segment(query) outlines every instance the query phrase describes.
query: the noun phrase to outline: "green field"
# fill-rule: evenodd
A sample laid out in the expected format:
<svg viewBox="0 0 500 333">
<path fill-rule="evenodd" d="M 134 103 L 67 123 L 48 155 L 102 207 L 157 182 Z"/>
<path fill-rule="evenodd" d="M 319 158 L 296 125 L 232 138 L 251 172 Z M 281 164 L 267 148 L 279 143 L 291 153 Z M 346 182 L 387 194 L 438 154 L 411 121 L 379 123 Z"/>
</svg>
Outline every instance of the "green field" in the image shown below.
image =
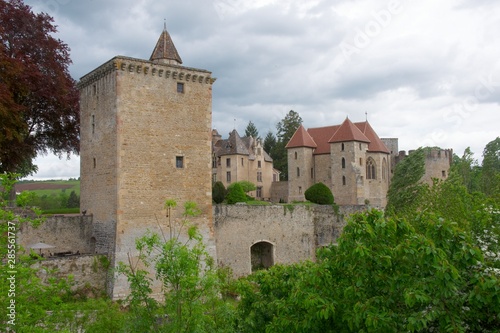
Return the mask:
<svg viewBox="0 0 500 333">
<path fill-rule="evenodd" d="M 22 196 L 20 193 L 29 193 L 28 200 L 20 204 L 41 208 L 44 214 L 60 214 L 79 213 L 80 180 L 72 179 L 70 180 L 29 181 L 21 181 L 14 186 L 18 194 L 19 201 Z"/>
<path fill-rule="evenodd" d="M 59 195 L 60 193 L 64 193 L 68 194 L 75 190 L 76 195 L 80 195 L 80 180 L 49 180 L 47 181 L 21 181 L 16 184 L 16 192 L 29 191 L 36 193 L 37 196 L 50 195 Z"/>
</svg>

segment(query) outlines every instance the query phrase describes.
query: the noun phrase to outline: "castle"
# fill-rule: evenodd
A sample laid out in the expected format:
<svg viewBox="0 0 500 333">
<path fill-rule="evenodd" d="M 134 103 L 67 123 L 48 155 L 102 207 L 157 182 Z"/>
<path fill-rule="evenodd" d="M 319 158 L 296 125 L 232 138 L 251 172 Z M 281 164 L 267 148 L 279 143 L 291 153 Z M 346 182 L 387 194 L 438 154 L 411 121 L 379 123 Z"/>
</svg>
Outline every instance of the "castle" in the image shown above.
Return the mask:
<svg viewBox="0 0 500 333">
<path fill-rule="evenodd" d="M 236 130 L 230 131 L 228 139 L 223 139 L 215 129 L 212 132 L 212 182 L 221 181 L 226 188 L 232 183 L 240 181 L 249 181 L 256 184 L 256 190 L 249 193 L 252 197 L 262 200 L 270 200 L 271 196 L 271 186 L 273 182 L 279 181 L 279 171 L 273 168 L 273 160 L 263 148 L 261 141 L 250 136 L 241 138 Z"/>
<path fill-rule="evenodd" d="M 87 215 L 51 218 L 37 230 L 26 225 L 19 235 L 20 244 L 44 241 L 56 246 L 59 251 L 73 251 L 90 256 L 68 264 L 71 258 L 48 259 L 46 264 L 67 268 L 66 274 L 86 274 L 95 254 L 107 256 L 113 269 L 120 263 L 136 262 L 138 255 L 134 241 L 150 230 L 155 233 L 174 231 L 184 240 L 188 237 L 179 227 L 182 211 L 181 207 L 169 212 L 164 208 L 165 199 L 174 199 L 181 206 L 188 201 L 196 202 L 201 210 L 201 216 L 189 220 L 197 225 L 209 253 L 219 265 L 231 267 L 235 276 L 247 275 L 255 269 L 279 263 L 285 264 L 315 258 L 316 249 L 335 242 L 345 223 L 344 216 L 366 209 L 368 203 L 383 207 L 393 168 L 398 154 L 397 139 L 380 139 L 368 122 L 352 123 L 348 118 L 340 125 L 305 130 L 301 125 L 287 146 L 290 181 L 277 183 L 277 171 L 272 168 L 272 161 L 262 148 L 260 142 L 249 138 L 242 138 L 233 130 L 225 141 L 212 128 L 212 86 L 215 80 L 209 71 L 184 66 L 170 36 L 165 27 L 149 60 L 117 56 L 82 77 L 79 83 L 81 119 L 81 211 Z M 315 182 L 323 182 L 331 188 L 340 207 L 337 212 L 332 206 L 281 206 L 213 205 L 211 196 L 212 180 L 223 180 L 227 183 L 240 180 L 255 181 L 260 188 L 254 195 L 263 198 L 277 198 L 276 191 L 289 201 L 304 200 L 303 192 Z M 451 156 L 449 151 L 434 150 L 429 152 L 426 164 L 429 177 L 445 177 Z M 130 292 L 125 276 L 109 274 L 94 283 L 105 285 L 111 298 L 123 298 Z M 157 280 L 152 293 L 161 293 L 161 285 Z M 166 214 L 174 223 L 167 223 Z"/>
<path fill-rule="evenodd" d="M 94 223 L 108 229 L 108 237 L 96 240 L 96 252 L 109 254 L 113 267 L 118 263 L 136 259 L 135 239 L 143 235 L 147 229 L 158 231 L 158 226 L 152 212 L 164 212 L 165 199 L 174 199 L 181 205 L 188 201 L 196 202 L 203 213 L 194 220 L 207 243 L 210 252 L 215 256 L 215 251 L 212 216 L 211 181 L 211 164 L 212 86 L 215 80 L 209 71 L 182 66 L 182 61 L 165 27 L 148 61 L 121 56 L 115 57 L 81 78 L 79 83 L 81 118 L 81 209 L 93 216 Z M 108 292 L 116 297 L 127 295 L 126 282 L 118 280 L 110 284 Z M 173 220 L 180 220 L 182 212 L 180 208 L 173 212 Z M 165 230 L 172 226 L 162 225 Z"/>
</svg>

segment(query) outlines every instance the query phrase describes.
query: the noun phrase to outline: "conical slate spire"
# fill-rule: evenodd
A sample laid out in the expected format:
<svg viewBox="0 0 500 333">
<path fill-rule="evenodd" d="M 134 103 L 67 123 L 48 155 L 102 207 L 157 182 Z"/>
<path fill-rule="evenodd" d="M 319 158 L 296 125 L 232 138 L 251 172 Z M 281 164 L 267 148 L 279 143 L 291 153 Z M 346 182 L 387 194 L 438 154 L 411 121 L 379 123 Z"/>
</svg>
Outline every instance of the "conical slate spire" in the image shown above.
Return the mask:
<svg viewBox="0 0 500 333">
<path fill-rule="evenodd" d="M 183 63 L 168 32 L 166 28 L 166 23 L 164 23 L 164 28 L 152 53 L 149 61 L 161 62 L 159 63 L 175 64 L 179 65 Z"/>
</svg>

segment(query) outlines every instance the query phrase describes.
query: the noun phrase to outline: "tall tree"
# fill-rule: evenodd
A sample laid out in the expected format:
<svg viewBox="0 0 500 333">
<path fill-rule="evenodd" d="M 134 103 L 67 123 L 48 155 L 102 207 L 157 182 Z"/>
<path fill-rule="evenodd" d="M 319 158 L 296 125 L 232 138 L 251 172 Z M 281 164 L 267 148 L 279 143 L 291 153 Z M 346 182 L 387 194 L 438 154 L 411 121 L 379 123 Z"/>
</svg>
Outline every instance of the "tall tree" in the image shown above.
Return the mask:
<svg viewBox="0 0 500 333">
<path fill-rule="evenodd" d="M 249 121 L 249 122 L 245 130 L 245 136 L 247 137 L 251 136 L 255 139 L 259 139 L 259 135 L 258 131 L 256 127 L 252 121 Z"/>
<path fill-rule="evenodd" d="M 286 148 L 285 147 L 295 132 L 302 123 L 302 119 L 298 113 L 292 110 L 290 110 L 284 118 L 276 124 L 277 130 L 277 141 L 274 147 L 271 151 L 271 157 L 273 158 L 274 166 L 277 169 L 281 171 L 280 176 L 281 180 L 288 180 L 288 165 Z"/>
<path fill-rule="evenodd" d="M 272 132 L 270 131 L 269 131 L 266 136 L 263 143 L 263 149 L 268 153 L 270 153 L 275 145 L 276 145 L 276 138 Z"/>
<path fill-rule="evenodd" d="M 500 189 L 500 137 L 497 137 L 496 139 L 488 143 L 485 147 L 483 154 L 482 170 L 483 186 L 483 190 L 486 195 L 491 196 L 499 196 L 498 190 Z"/>
<path fill-rule="evenodd" d="M 450 168 L 450 173 L 449 178 L 456 178 L 458 182 L 466 187 L 469 193 L 480 191 L 482 186 L 481 181 L 481 166 L 478 165 L 477 160 L 473 158 L 473 152 L 469 149 L 471 148 L 467 146 L 461 158 L 454 154 L 452 164 Z"/>
<path fill-rule="evenodd" d="M 51 36 L 57 31 L 51 17 L 44 13 L 36 14 L 20 0 L 0 0 L 0 114 L 2 121 L 0 127 L 0 172 L 17 172 L 24 176 L 37 171 L 33 161 L 38 154 L 45 154 L 51 151 L 60 157 L 79 152 L 79 122 L 78 93 L 75 82 L 69 74 L 68 67 L 71 62 L 69 54 L 69 47 L 60 40 Z"/>
</svg>

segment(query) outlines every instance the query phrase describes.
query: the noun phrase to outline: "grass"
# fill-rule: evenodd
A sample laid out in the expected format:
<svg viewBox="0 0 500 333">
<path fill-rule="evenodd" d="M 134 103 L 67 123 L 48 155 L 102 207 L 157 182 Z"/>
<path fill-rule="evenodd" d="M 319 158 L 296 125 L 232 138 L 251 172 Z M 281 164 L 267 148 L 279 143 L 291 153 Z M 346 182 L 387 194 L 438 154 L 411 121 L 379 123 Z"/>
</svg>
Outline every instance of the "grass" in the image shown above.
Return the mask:
<svg viewBox="0 0 500 333">
<path fill-rule="evenodd" d="M 52 181 L 36 181 L 24 182 L 21 184 L 31 184 L 34 188 L 28 191 L 33 192 L 40 197 L 44 195 L 49 196 L 53 194 L 57 196 L 61 193 L 65 193 L 69 195 L 73 190 L 78 195 L 80 195 L 80 180 L 54 180 Z M 66 188 L 38 189 L 36 189 L 37 185 L 42 188 L 47 184 L 55 187 L 58 185 L 62 187 L 68 187 Z"/>
</svg>

